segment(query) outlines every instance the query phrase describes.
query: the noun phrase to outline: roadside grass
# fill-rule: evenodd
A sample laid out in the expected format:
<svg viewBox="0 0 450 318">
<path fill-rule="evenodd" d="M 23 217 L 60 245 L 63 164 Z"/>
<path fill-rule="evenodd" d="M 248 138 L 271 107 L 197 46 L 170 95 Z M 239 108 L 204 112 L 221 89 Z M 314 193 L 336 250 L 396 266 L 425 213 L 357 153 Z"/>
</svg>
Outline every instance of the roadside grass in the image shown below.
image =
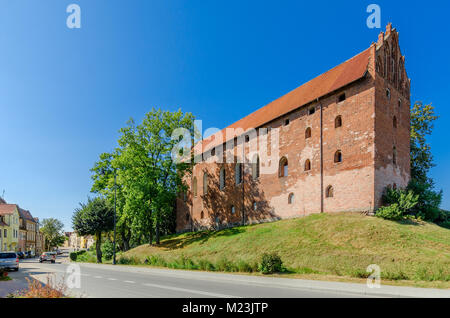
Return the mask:
<svg viewBox="0 0 450 318">
<path fill-rule="evenodd" d="M 280 275 L 292 277 L 339 280 L 344 279 L 365 281 L 369 274 L 365 271 L 369 264 L 377 264 L 381 269 L 381 277 L 384 283 L 427 287 L 450 288 L 450 230 L 443 228 L 431 223 L 410 221 L 395 222 L 353 213 L 340 213 L 336 214 L 315 214 L 302 218 L 227 229 L 219 231 L 205 231 L 167 236 L 162 239 L 160 246 L 142 245 L 118 256 L 118 264 L 137 265 L 141 264 L 178 269 L 254 273 L 258 271 L 258 265 L 263 253 L 277 253 L 281 258 L 286 271 Z"/>
</svg>

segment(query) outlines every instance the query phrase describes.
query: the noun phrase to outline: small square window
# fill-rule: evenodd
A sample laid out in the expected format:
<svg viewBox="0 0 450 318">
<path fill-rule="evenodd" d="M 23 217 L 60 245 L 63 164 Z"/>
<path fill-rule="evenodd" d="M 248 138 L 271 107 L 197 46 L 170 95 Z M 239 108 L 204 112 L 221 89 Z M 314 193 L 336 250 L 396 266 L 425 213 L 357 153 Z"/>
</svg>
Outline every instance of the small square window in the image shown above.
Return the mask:
<svg viewBox="0 0 450 318">
<path fill-rule="evenodd" d="M 289 125 L 290 121 L 289 118 L 287 118 L 284 120 L 284 124 L 285 126 Z"/>
<path fill-rule="evenodd" d="M 245 137 L 245 142 L 249 142 L 250 138 L 247 134 Z"/>
<path fill-rule="evenodd" d="M 309 107 L 308 114 L 311 115 L 315 113 L 315 107 L 311 107 L 310 109 Z"/>
<path fill-rule="evenodd" d="M 346 97 L 345 93 L 341 94 L 338 96 L 338 103 L 345 101 Z"/>
</svg>

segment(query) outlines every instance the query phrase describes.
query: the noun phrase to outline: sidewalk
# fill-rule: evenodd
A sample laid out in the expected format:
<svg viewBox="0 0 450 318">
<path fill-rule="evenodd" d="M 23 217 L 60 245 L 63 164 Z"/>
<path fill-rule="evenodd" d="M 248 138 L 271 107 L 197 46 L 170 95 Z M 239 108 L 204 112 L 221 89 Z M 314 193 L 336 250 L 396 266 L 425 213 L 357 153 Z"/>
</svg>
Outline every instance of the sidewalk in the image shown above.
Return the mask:
<svg viewBox="0 0 450 318">
<path fill-rule="evenodd" d="M 17 278 L 10 277 L 14 279 L 7 281 L 1 281 L 0 284 L 0 298 L 4 298 L 8 295 L 12 293 L 14 293 L 23 289 L 27 287 L 28 286 L 28 282 L 26 281 L 25 276 Z"/>
</svg>

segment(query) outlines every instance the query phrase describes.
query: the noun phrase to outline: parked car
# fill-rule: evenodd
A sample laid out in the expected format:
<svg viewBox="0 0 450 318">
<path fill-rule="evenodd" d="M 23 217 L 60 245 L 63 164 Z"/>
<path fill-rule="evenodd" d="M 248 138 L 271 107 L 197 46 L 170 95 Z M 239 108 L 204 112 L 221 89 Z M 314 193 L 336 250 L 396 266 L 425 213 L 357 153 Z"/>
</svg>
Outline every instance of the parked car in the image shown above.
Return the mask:
<svg viewBox="0 0 450 318">
<path fill-rule="evenodd" d="M 45 252 L 41 254 L 39 258 L 39 262 L 41 263 L 45 261 L 50 261 L 51 263 L 55 263 L 56 259 L 56 253 L 54 252 Z"/>
<path fill-rule="evenodd" d="M 55 251 L 57 255 L 60 255 L 64 253 L 60 250 L 60 249 L 56 249 Z"/>
<path fill-rule="evenodd" d="M 18 255 L 14 252 L 0 252 L 0 268 L 7 269 L 12 269 L 16 271 L 20 270 L 19 269 L 19 260 Z"/>
<path fill-rule="evenodd" d="M 25 253 L 23 252 L 18 252 L 16 253 L 19 259 L 24 259 L 25 257 Z"/>
<path fill-rule="evenodd" d="M 31 258 L 31 251 L 25 251 L 24 254 L 25 255 L 24 258 Z"/>
</svg>

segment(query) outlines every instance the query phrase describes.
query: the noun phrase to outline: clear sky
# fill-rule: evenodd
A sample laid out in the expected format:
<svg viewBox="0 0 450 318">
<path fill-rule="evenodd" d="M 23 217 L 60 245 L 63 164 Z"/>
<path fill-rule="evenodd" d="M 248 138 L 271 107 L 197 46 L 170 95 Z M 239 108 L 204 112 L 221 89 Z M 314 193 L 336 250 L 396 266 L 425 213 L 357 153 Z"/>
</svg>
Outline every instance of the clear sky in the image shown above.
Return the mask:
<svg viewBox="0 0 450 318">
<path fill-rule="evenodd" d="M 434 134 L 430 139 L 437 166 L 432 172 L 438 187 L 444 190 L 444 208 L 450 209 L 450 149 L 447 136 L 450 124 L 449 43 L 450 26 L 448 21 L 449 1 L 246 1 L 187 0 L 183 1 L 68 0 L 26 1 L 0 0 L 0 195 L 5 189 L 5 199 L 26 209 L 39 218 L 58 217 L 70 230 L 72 213 L 78 202 L 86 200 L 91 187 L 90 170 L 100 153 L 110 151 L 115 147 L 118 131 L 131 116 L 138 120 L 153 106 L 174 110 L 179 108 L 190 112 L 203 121 L 203 128 L 214 127 L 222 128 L 364 50 L 377 40 L 379 30 L 366 27 L 366 5 L 375 2 L 381 6 L 382 30 L 389 21 L 399 30 L 402 53 L 406 56 L 407 75 L 412 79 L 412 102 L 419 100 L 434 104 L 440 116 Z M 81 6 L 81 29 L 68 29 L 66 8 L 71 2 Z"/>
</svg>

